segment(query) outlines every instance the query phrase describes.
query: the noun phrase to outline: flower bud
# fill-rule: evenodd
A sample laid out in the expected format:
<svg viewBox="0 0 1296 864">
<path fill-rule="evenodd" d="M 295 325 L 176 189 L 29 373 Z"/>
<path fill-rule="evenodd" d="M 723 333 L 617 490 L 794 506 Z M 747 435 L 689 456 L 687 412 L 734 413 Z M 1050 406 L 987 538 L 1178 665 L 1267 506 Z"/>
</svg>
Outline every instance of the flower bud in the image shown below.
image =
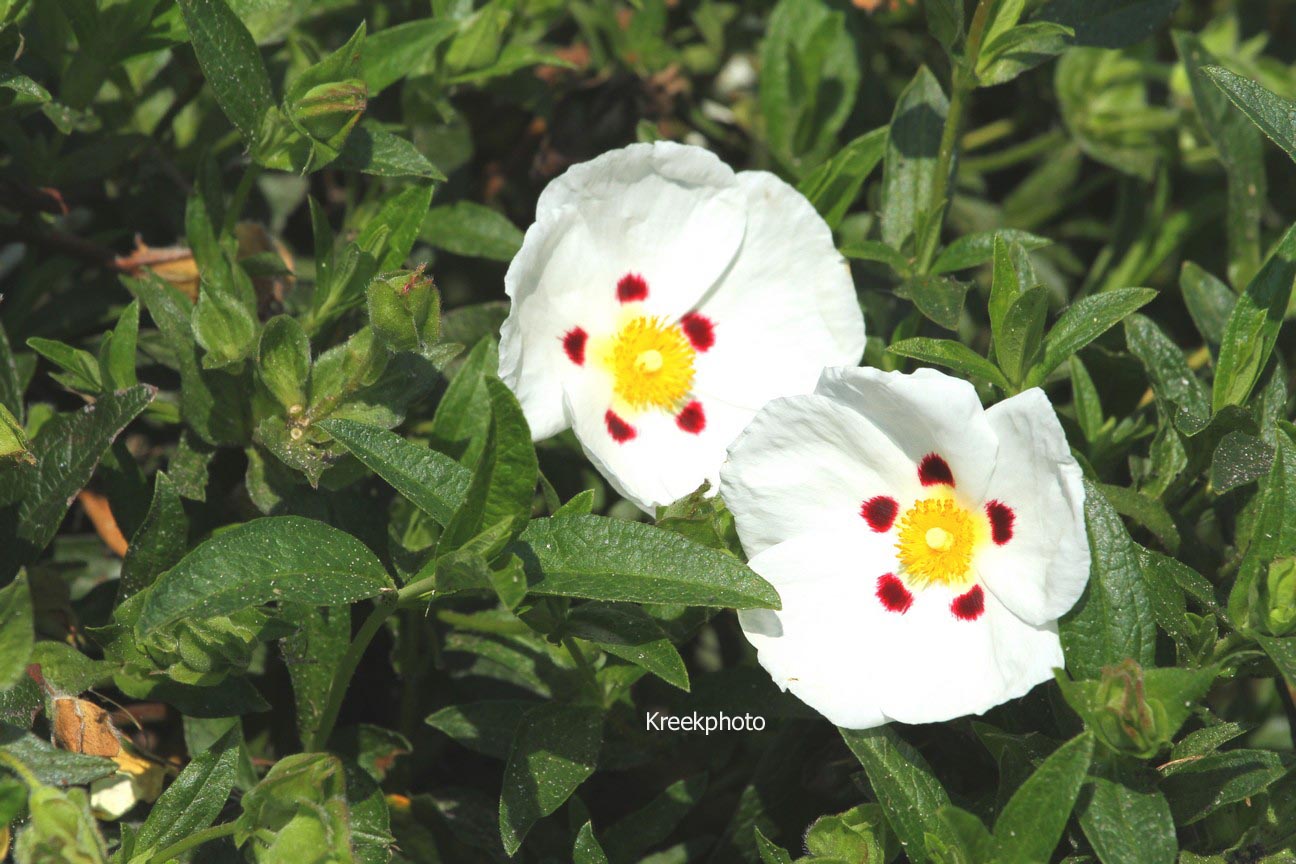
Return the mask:
<svg viewBox="0 0 1296 864">
<path fill-rule="evenodd" d="M 1144 674 L 1140 665 L 1132 659 L 1126 659 L 1116 666 L 1104 668 L 1097 698 L 1096 732 L 1105 743 L 1113 749 L 1146 758 L 1156 754 L 1170 739 L 1167 729 L 1169 724 L 1165 709 L 1159 700 L 1147 698 L 1144 684 Z"/>
<path fill-rule="evenodd" d="M 369 285 L 367 293 L 370 323 L 376 336 L 390 351 L 420 351 L 434 343 L 439 335 L 439 295 L 433 281 L 423 275 L 422 268 L 412 271 L 399 271 L 380 275 Z"/>
<path fill-rule="evenodd" d="M 311 88 L 291 105 L 293 120 L 311 137 L 334 148 L 338 148 L 367 107 L 367 87 L 362 80 L 351 79 L 320 84 Z"/>
<path fill-rule="evenodd" d="M 1296 629 L 1296 557 L 1276 558 L 1268 567 L 1266 582 L 1266 599 L 1265 622 L 1270 632 L 1277 636 L 1287 635 Z"/>
</svg>

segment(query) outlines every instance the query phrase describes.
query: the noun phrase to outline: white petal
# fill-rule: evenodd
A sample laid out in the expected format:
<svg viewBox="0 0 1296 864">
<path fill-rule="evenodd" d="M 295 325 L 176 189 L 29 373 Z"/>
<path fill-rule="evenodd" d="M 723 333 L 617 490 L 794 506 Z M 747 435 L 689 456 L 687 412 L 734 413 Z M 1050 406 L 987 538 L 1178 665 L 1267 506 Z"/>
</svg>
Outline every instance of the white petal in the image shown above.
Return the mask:
<svg viewBox="0 0 1296 864">
<path fill-rule="evenodd" d="M 714 323 L 715 345 L 697 358 L 699 392 L 713 392 L 756 409 L 773 397 L 811 392 L 824 366 L 858 365 L 866 343 L 864 321 L 848 266 L 835 247 L 830 229 L 803 195 L 783 181 L 766 172 L 743 172 L 736 176 L 745 196 L 748 216 L 745 237 L 733 265 L 696 309 Z"/>
<path fill-rule="evenodd" d="M 744 630 L 776 684 L 791 691 L 838 726 L 863 729 L 892 720 L 911 723 L 936 722 L 985 711 L 1003 701 L 1023 695 L 1064 663 L 1055 627 L 1034 628 L 1020 621 L 988 594 L 983 615 L 974 621 L 959 620 L 949 609 L 955 593 L 937 586 L 914 592 L 912 607 L 902 614 L 886 610 L 877 597 L 877 577 L 894 570 L 894 556 L 883 538 L 833 532 L 803 535 L 773 547 L 751 559 L 751 566 L 780 592 L 782 610 L 739 613 Z"/>
<path fill-rule="evenodd" d="M 998 461 L 985 497 L 1006 504 L 1014 513 L 1011 539 L 1003 545 L 988 543 L 979 551 L 975 565 L 986 586 L 1011 610 L 1028 622 L 1037 624 L 1058 618 L 1076 604 L 1089 578 L 1090 552 L 1084 524 L 1082 471 L 1072 456 L 1056 414 L 1042 390 L 1034 388 L 997 404 L 986 411 L 986 417 L 999 439 Z"/>
<path fill-rule="evenodd" d="M 949 608 L 958 593 L 935 584 L 915 593 L 914 605 L 903 615 L 884 613 L 905 623 L 905 631 L 882 655 L 885 669 L 878 676 L 884 691 L 881 703 L 888 718 L 907 723 L 939 722 L 970 714 L 980 714 L 1006 701 L 1025 695 L 1038 684 L 1053 679 L 1053 669 L 1065 666 L 1055 621 L 1036 628 L 1016 617 L 991 593 L 983 590 L 984 613 L 975 620 L 960 620 Z"/>
<path fill-rule="evenodd" d="M 958 497 L 966 504 L 972 505 L 981 502 L 995 462 L 998 443 L 974 388 L 970 383 L 931 369 L 920 369 L 911 374 L 888 372 L 865 367 L 825 369 L 815 392 L 840 401 L 865 416 L 905 453 L 911 463 L 917 466 L 928 454 L 935 454 L 946 461 L 952 472 Z"/>
<path fill-rule="evenodd" d="M 596 242 L 588 228 L 573 210 L 553 213 L 550 218 L 532 225 L 506 276 L 506 289 L 513 300 L 509 314 L 501 328 L 499 376 L 517 395 L 536 441 L 547 438 L 568 427 L 563 410 L 563 382 L 584 371 L 567 356 L 562 341 L 565 334 L 578 327 L 593 337 L 612 330 L 619 307 L 614 291 L 592 292 L 585 288 L 616 278 L 602 259 L 590 253 Z"/>
<path fill-rule="evenodd" d="M 725 455 L 725 448 L 751 419 L 753 412 L 746 408 L 733 406 L 718 399 L 698 399 L 705 418 L 705 427 L 697 434 L 680 429 L 675 416 L 662 411 L 650 410 L 621 418 L 634 428 L 634 438 L 619 442 L 609 432 L 606 416 L 612 401 L 610 381 L 590 375 L 569 388 L 566 395 L 567 411 L 576 435 L 586 455 L 618 493 L 652 516 L 657 507 L 671 503 L 691 493 L 705 482 L 710 482 L 712 493 L 719 484 L 719 469 Z"/>
<path fill-rule="evenodd" d="M 730 448 L 728 460 L 721 470 L 723 497 L 736 518 L 739 535 L 749 557 L 800 534 L 822 530 L 872 533 L 860 513 L 861 504 L 877 495 L 895 498 L 902 512 L 921 492 L 912 463 L 901 450 L 863 415 L 824 396 L 809 394 L 773 400 L 767 404 Z"/>
<path fill-rule="evenodd" d="M 731 169 L 707 149 L 668 142 L 634 144 L 572 167 L 548 186 L 537 203 L 538 220 L 543 221 L 549 213 L 574 209 L 589 228 L 595 242 L 586 253 L 609 262 L 614 272 L 610 282 L 582 286 L 581 291 L 604 292 L 615 298 L 617 279 L 628 273 L 640 274 L 648 284 L 648 297 L 643 306 L 646 313 L 676 318 L 694 306 L 729 267 L 743 239 L 747 217 L 744 196 Z"/>
</svg>

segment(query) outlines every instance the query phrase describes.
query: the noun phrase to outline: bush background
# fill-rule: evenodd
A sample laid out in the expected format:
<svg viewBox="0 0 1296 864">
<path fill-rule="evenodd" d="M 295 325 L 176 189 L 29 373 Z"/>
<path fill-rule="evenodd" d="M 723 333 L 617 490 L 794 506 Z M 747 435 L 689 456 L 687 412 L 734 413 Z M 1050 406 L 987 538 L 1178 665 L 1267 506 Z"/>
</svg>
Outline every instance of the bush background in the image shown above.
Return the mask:
<svg viewBox="0 0 1296 864">
<path fill-rule="evenodd" d="M 1295 858 L 1296 460 L 1289 397 L 1289 307 L 1296 256 L 1296 7 L 1286 0 L 1000 0 L 905 3 L 430 0 L 0 0 L 0 666 L 0 826 L 0 845 L 22 860 L 381 861 L 709 861 L 1292 862 Z M 829 221 L 853 267 L 870 334 L 866 363 L 890 369 L 939 364 L 975 381 L 987 403 L 1034 384 L 1050 393 L 1090 484 L 1087 514 L 1095 561 L 1090 591 L 1061 626 L 1070 675 L 979 718 L 842 735 L 767 680 L 728 609 L 770 604 L 769 588 L 745 568 L 724 507 L 692 497 L 647 524 L 589 468 L 570 433 L 532 447 L 515 401 L 493 376 L 504 274 L 544 184 L 570 165 L 634 140 L 704 143 L 735 167 L 773 170 L 803 190 Z M 762 734 L 645 734 L 644 714 L 653 711 L 764 715 Z M 140 802 L 120 819 L 91 817 L 81 788 L 129 768 Z M 85 736 L 111 722 L 149 770 Z M 547 541 L 583 542 L 600 553 L 536 557 Z"/>
</svg>

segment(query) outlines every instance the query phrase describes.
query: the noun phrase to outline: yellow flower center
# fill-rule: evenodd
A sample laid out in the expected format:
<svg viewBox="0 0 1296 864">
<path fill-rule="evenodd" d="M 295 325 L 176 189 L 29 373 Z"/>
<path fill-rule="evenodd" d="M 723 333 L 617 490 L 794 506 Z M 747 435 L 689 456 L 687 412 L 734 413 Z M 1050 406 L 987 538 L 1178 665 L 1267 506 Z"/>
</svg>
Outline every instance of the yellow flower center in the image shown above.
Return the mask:
<svg viewBox="0 0 1296 864">
<path fill-rule="evenodd" d="M 978 534 L 977 524 L 968 511 L 948 497 L 919 500 L 902 516 L 896 546 L 900 563 L 910 581 L 919 585 L 937 582 L 956 587 L 970 579 L 970 566 Z"/>
<path fill-rule="evenodd" d="M 690 393 L 693 383 L 695 350 L 680 326 L 657 317 L 641 316 L 629 320 L 614 337 L 606 355 L 606 364 L 613 375 L 615 396 L 633 410 L 656 408 L 673 411 L 679 408 Z"/>
</svg>

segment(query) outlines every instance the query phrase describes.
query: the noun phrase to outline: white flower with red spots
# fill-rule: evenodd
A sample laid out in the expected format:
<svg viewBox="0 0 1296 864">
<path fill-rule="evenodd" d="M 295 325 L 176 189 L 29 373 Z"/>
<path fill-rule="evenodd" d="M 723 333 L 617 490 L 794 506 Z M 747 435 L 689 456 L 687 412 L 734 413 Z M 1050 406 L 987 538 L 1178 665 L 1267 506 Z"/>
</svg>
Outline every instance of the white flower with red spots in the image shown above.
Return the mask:
<svg viewBox="0 0 1296 864">
<path fill-rule="evenodd" d="M 501 330 L 500 377 L 517 395 L 537 441 L 572 427 L 588 457 L 620 493 L 646 510 L 679 499 L 709 480 L 714 488 L 727 446 L 766 402 L 775 397 L 810 392 L 824 366 L 858 363 L 864 348 L 864 323 L 848 268 L 834 246 L 830 230 L 803 196 L 769 172 L 734 172 L 703 148 L 661 142 L 633 145 L 573 167 L 546 187 L 537 204 L 537 217 L 504 280 L 513 307 Z"/>
<path fill-rule="evenodd" d="M 867 728 L 887 722 L 925 723 L 978 713 L 1026 693 L 1064 663 L 1055 621 L 1076 603 L 1089 579 L 1090 551 L 1085 530 L 1081 473 L 1046 395 L 1034 388 L 984 410 L 972 385 L 929 369 L 909 375 L 854 368 L 825 370 L 815 393 L 776 400 L 766 406 L 733 445 L 722 473 L 722 489 L 753 569 L 774 585 L 782 599 L 782 610 L 742 611 L 739 620 L 771 677 L 840 727 Z"/>
</svg>

